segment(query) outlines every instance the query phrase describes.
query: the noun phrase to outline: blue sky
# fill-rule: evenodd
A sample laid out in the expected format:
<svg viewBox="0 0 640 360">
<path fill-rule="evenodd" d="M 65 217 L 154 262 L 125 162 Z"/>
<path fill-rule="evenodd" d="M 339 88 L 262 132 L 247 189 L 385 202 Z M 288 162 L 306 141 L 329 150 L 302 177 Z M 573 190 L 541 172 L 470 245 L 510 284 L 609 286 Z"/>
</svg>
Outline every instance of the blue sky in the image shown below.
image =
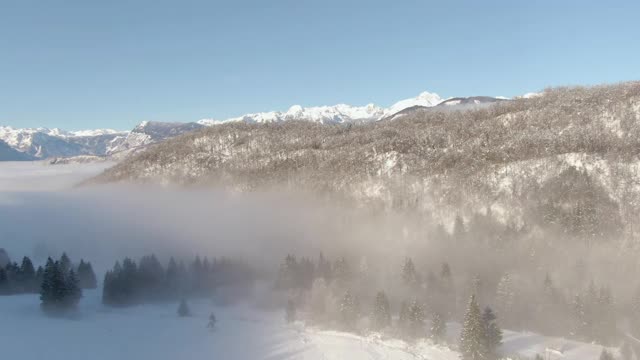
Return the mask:
<svg viewBox="0 0 640 360">
<path fill-rule="evenodd" d="M 203 118 L 222 119 L 250 112 L 286 109 L 295 103 L 307 106 L 343 103 L 362 105 L 372 102 L 384 106 L 427 90 L 445 97 L 476 95 L 513 96 L 551 86 L 606 83 L 640 79 L 640 2 L 552 1 L 400 1 L 299 0 L 211 1 L 115 0 L 106 1 L 74 0 L 58 1 L 0 0 L 0 125 L 19 127 L 43 126 L 76 129 L 107 127 L 127 130 L 142 120 L 193 121 Z"/>
</svg>

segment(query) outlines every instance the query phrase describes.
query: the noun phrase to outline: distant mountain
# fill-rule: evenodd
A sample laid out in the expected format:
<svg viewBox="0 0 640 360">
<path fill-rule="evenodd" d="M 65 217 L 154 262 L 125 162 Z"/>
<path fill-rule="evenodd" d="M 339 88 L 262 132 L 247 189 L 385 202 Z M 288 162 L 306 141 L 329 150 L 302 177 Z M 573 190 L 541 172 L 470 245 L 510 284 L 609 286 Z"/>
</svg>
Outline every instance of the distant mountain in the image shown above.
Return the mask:
<svg viewBox="0 0 640 360">
<path fill-rule="evenodd" d="M 139 150 L 150 144 L 168 139 L 186 132 L 196 130 L 204 126 L 196 123 L 166 123 L 145 121 L 140 124 L 130 131 L 120 131 L 105 129 L 70 132 L 58 129 L 38 128 L 16 129 L 9 127 L 0 127 L 0 141 L 11 149 L 26 156 L 28 160 L 65 158 L 81 156 L 90 156 L 84 159 L 91 159 L 91 156 L 97 157 L 110 156 L 123 156 L 131 152 Z"/>
<path fill-rule="evenodd" d="M 4 141 L 0 140 L 0 161 L 24 161 L 35 160 L 32 156 L 16 150 L 11 147 Z"/>
<path fill-rule="evenodd" d="M 104 155 L 107 151 L 112 141 L 119 136 L 126 134 L 125 132 L 120 132 L 113 130 L 90 130 L 74 132 L 69 132 L 59 129 L 37 128 L 15 129 L 11 127 L 0 127 L 0 139 L 17 151 L 23 152 L 36 159 L 40 159 L 56 157 L 66 157 L 80 155 Z"/>
<path fill-rule="evenodd" d="M 234 122 L 257 123 L 268 123 L 288 121 L 309 121 L 324 124 L 348 123 L 372 121 L 380 118 L 385 113 L 384 109 L 372 104 L 360 107 L 343 104 L 332 106 L 308 107 L 307 108 L 297 105 L 292 106 L 288 111 L 284 112 L 277 111 L 248 114 L 239 117 L 222 120 L 204 119 L 197 122 L 200 124 L 210 126 L 225 123 Z"/>
<path fill-rule="evenodd" d="M 450 111 L 469 110 L 477 108 L 484 107 L 503 101 L 509 101 L 505 98 L 501 98 L 485 96 L 476 96 L 472 97 L 456 97 L 447 99 L 439 102 L 434 106 L 414 105 L 392 113 L 381 120 L 393 120 L 411 114 L 427 111 Z"/>
<path fill-rule="evenodd" d="M 308 107 L 303 107 L 299 105 L 295 105 L 285 112 L 276 111 L 248 114 L 238 117 L 223 120 L 205 119 L 198 121 L 199 124 L 210 126 L 233 122 L 256 123 L 274 123 L 288 121 L 306 121 L 324 124 L 357 123 L 376 121 L 394 114 L 407 108 L 415 106 L 423 106 L 427 107 L 436 105 L 442 101 L 439 95 L 427 92 L 424 92 L 416 97 L 399 101 L 387 109 L 371 104 L 363 106 L 353 106 L 344 104 L 340 104 L 332 106 Z"/>
<path fill-rule="evenodd" d="M 75 131 L 71 132 L 59 129 L 39 128 L 15 129 L 11 127 L 0 127 L 0 138 L 15 150 L 26 154 L 35 159 L 51 159 L 84 156 L 83 160 L 108 156 L 116 159 L 125 157 L 133 152 L 137 152 L 152 144 L 205 127 L 229 123 L 278 123 L 288 121 L 302 121 L 325 124 L 360 123 L 372 122 L 396 117 L 403 114 L 428 108 L 448 106 L 451 110 L 465 106 L 476 106 L 495 102 L 499 99 L 488 97 L 456 98 L 444 100 L 435 93 L 424 92 L 416 97 L 398 101 L 387 109 L 371 104 L 363 106 L 354 106 L 343 104 L 331 106 L 307 107 L 295 105 L 285 112 L 275 111 L 248 114 L 223 120 L 203 119 L 197 122 L 162 122 L 144 121 L 129 131 L 121 131 L 106 129 Z"/>
</svg>

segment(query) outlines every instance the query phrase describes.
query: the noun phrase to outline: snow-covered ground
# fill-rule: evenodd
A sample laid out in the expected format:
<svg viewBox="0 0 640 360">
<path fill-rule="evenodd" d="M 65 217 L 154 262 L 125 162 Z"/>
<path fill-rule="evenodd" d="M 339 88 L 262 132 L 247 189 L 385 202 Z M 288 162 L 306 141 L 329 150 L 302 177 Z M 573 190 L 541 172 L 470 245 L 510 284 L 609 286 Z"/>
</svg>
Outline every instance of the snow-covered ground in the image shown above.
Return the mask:
<svg viewBox="0 0 640 360">
<path fill-rule="evenodd" d="M 176 315 L 177 304 L 147 305 L 128 308 L 110 308 L 100 305 L 100 291 L 85 291 L 78 315 L 71 318 L 51 318 L 40 313 L 38 295 L 0 296 L 0 347 L 2 353 L 25 359 L 91 359 L 95 360 L 132 359 L 174 360 L 179 359 L 269 359 L 273 360 L 296 359 L 353 359 L 391 359 L 395 360 L 414 359 L 450 360 L 458 359 L 457 353 L 437 347 L 419 348 L 407 348 L 404 343 L 395 341 L 385 342 L 372 337 L 366 338 L 338 332 L 305 330 L 300 324 L 286 325 L 282 313 L 253 310 L 249 306 L 226 307 L 222 308 L 213 305 L 210 301 L 203 300 L 190 303 L 192 317 L 181 318 Z M 218 322 L 214 332 L 207 329 L 208 315 L 215 312 Z"/>
<path fill-rule="evenodd" d="M 38 359 L 42 358 L 71 360 L 82 359 L 151 359 L 155 360 L 194 359 L 267 359 L 274 360 L 295 359 L 324 360 L 328 359 L 371 360 L 381 359 L 398 360 L 422 359 L 431 360 L 458 360 L 460 354 L 445 347 L 423 342 L 408 344 L 400 340 L 384 339 L 377 335 L 363 336 L 347 333 L 306 328 L 301 323 L 285 324 L 283 312 L 258 310 L 248 305 L 219 307 L 209 300 L 192 301 L 189 305 L 193 316 L 183 318 L 176 316 L 177 304 L 142 305 L 128 308 L 110 308 L 100 304 L 100 290 L 85 291 L 78 315 L 68 318 L 47 317 L 39 309 L 38 295 L 0 296 L 0 348 L 3 354 L 18 354 L 25 359 Z M 529 360 L 539 353 L 550 359 L 597 360 L 601 351 L 601 346 L 545 337 L 529 333 L 519 333 L 506 331 L 503 349 L 506 354 L 517 355 Z M 208 316 L 213 312 L 218 320 L 215 331 L 207 330 Z M 456 337 L 455 326 L 450 326 L 449 337 Z"/>
</svg>

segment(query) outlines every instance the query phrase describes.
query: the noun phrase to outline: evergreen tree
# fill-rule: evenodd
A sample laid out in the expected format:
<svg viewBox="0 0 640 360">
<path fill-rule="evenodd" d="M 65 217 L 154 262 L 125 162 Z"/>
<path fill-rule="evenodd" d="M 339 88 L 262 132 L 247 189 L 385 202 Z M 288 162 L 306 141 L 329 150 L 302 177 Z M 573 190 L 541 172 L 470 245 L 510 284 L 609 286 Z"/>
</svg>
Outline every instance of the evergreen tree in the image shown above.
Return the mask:
<svg viewBox="0 0 640 360">
<path fill-rule="evenodd" d="M 498 311 L 501 315 L 504 320 L 511 322 L 513 315 L 513 310 L 515 303 L 515 293 L 514 286 L 509 273 L 505 273 L 500 280 L 497 287 L 496 296 L 496 307 Z"/>
<path fill-rule="evenodd" d="M 190 311 L 187 303 L 185 299 L 183 298 L 180 302 L 177 312 L 180 317 L 185 317 L 190 316 Z"/>
<path fill-rule="evenodd" d="M 73 269 L 70 269 L 68 274 L 64 282 L 64 295 L 63 300 L 65 308 L 72 308 L 76 307 L 78 303 L 82 296 L 82 292 L 79 285 L 79 281 Z"/>
<path fill-rule="evenodd" d="M 601 360 L 615 360 L 615 359 L 612 354 L 608 352 L 604 347 L 599 358 Z"/>
<path fill-rule="evenodd" d="M 629 345 L 628 341 L 624 341 L 620 349 L 621 359 L 624 360 L 632 360 L 633 354 L 633 352 L 630 345 Z"/>
<path fill-rule="evenodd" d="M 66 253 L 63 253 L 59 261 L 60 270 L 66 277 L 66 275 L 71 268 L 71 262 L 69 258 Z"/>
<path fill-rule="evenodd" d="M 287 323 L 291 323 L 295 321 L 296 319 L 296 306 L 294 301 L 290 299 L 287 302 L 285 318 Z"/>
<path fill-rule="evenodd" d="M 498 347 L 502 344 L 502 332 L 496 322 L 497 317 L 489 307 L 486 307 L 482 317 L 483 325 L 484 329 L 485 345 L 489 355 L 493 357 L 496 357 Z"/>
<path fill-rule="evenodd" d="M 63 273 L 64 266 L 58 261 L 55 262 L 49 257 L 43 272 L 43 280 L 40 291 L 41 307 L 48 312 L 54 312 L 68 310 L 74 308 L 77 304 L 81 297 L 81 291 L 78 286 L 78 281 L 74 271 L 70 270 L 67 276 Z"/>
<path fill-rule="evenodd" d="M 487 358 L 488 352 L 486 345 L 483 322 L 479 306 L 478 306 L 475 295 L 472 295 L 464 318 L 463 327 L 461 332 L 460 345 L 460 350 L 463 360 L 482 360 Z"/>
<path fill-rule="evenodd" d="M 209 319 L 207 327 L 210 329 L 214 329 L 217 321 L 215 316 L 212 312 L 209 317 Z"/>
<path fill-rule="evenodd" d="M 374 304 L 373 315 L 374 319 L 373 323 L 375 329 L 380 330 L 385 328 L 391 325 L 391 317 L 389 300 L 384 292 L 380 291 L 376 296 Z"/>
<path fill-rule="evenodd" d="M 338 281 L 341 286 L 344 286 L 349 283 L 352 277 L 352 271 L 350 266 L 346 259 L 343 257 L 339 259 L 334 263 L 333 272 L 333 277 Z"/>
<path fill-rule="evenodd" d="M 352 295 L 350 291 L 347 291 L 343 297 L 340 303 L 340 311 L 341 319 L 342 323 L 346 328 L 351 329 L 355 328 L 356 323 L 359 314 L 358 303 L 357 299 Z"/>
<path fill-rule="evenodd" d="M 410 335 L 414 338 L 420 337 L 424 334 L 424 330 L 426 317 L 425 312 L 422 306 L 417 301 L 413 301 L 409 308 L 409 327 Z"/>
<path fill-rule="evenodd" d="M 36 272 L 32 262 L 29 258 L 25 256 L 22 261 L 20 269 L 20 280 L 22 284 L 22 291 L 29 292 L 38 292 L 38 284 L 36 280 Z"/>
<path fill-rule="evenodd" d="M 331 280 L 333 276 L 332 275 L 331 263 L 326 259 L 322 253 L 320 253 L 319 256 L 317 264 L 317 272 L 318 276 L 323 278 L 326 282 Z"/>
<path fill-rule="evenodd" d="M 10 290 L 9 285 L 9 281 L 6 270 L 1 266 L 0 267 L 0 295 L 4 295 L 8 294 Z"/>
<path fill-rule="evenodd" d="M 458 241 L 463 240 L 466 235 L 466 228 L 463 220 L 461 216 L 457 215 L 454 222 L 453 232 L 452 236 L 453 235 L 454 239 Z"/>
<path fill-rule="evenodd" d="M 408 330 L 409 322 L 409 305 L 406 300 L 401 303 L 401 305 L 399 315 L 398 326 L 402 331 L 406 331 Z"/>
<path fill-rule="evenodd" d="M 414 264 L 411 258 L 407 257 L 403 265 L 402 270 L 402 279 L 405 285 L 412 287 L 414 287 L 419 284 L 419 278 Z"/>
<path fill-rule="evenodd" d="M 79 280 L 79 284 L 80 288 L 85 289 L 95 289 L 97 286 L 97 279 L 90 262 L 85 263 L 82 258 L 77 269 L 77 275 Z"/>
<path fill-rule="evenodd" d="M 432 317 L 431 326 L 430 332 L 433 340 L 437 343 L 441 342 L 445 338 L 446 332 L 446 323 L 443 317 L 438 313 L 434 313 Z"/>
</svg>

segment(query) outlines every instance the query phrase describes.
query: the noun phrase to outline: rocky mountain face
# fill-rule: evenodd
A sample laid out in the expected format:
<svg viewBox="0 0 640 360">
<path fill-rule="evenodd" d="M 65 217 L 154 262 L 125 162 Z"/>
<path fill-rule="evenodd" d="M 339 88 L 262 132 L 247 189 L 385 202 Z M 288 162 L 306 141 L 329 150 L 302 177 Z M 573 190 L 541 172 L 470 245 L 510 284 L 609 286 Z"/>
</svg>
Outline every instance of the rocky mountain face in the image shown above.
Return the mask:
<svg viewBox="0 0 640 360">
<path fill-rule="evenodd" d="M 34 158 L 25 153 L 16 150 L 11 147 L 4 141 L 0 140 L 0 161 L 26 161 L 33 160 Z"/>
<path fill-rule="evenodd" d="M 517 224 L 533 219 L 560 226 L 585 228 L 588 222 L 592 233 L 613 231 L 628 235 L 637 231 L 631 226 L 620 227 L 640 215 L 640 162 L 640 83 L 633 82 L 610 86 L 549 90 L 539 96 L 495 103 L 491 106 L 462 111 L 450 111 L 445 104 L 430 111 L 411 112 L 392 121 L 377 121 L 360 124 L 325 125 L 309 122 L 288 122 L 260 124 L 239 122 L 204 128 L 163 142 L 118 164 L 93 180 L 98 183 L 127 181 L 190 184 L 214 184 L 244 191 L 262 188 L 285 187 L 305 191 L 338 194 L 372 206 L 391 207 L 452 217 L 455 211 L 470 214 L 488 210 L 506 222 Z M 579 193 L 566 190 L 581 188 Z"/>
</svg>

